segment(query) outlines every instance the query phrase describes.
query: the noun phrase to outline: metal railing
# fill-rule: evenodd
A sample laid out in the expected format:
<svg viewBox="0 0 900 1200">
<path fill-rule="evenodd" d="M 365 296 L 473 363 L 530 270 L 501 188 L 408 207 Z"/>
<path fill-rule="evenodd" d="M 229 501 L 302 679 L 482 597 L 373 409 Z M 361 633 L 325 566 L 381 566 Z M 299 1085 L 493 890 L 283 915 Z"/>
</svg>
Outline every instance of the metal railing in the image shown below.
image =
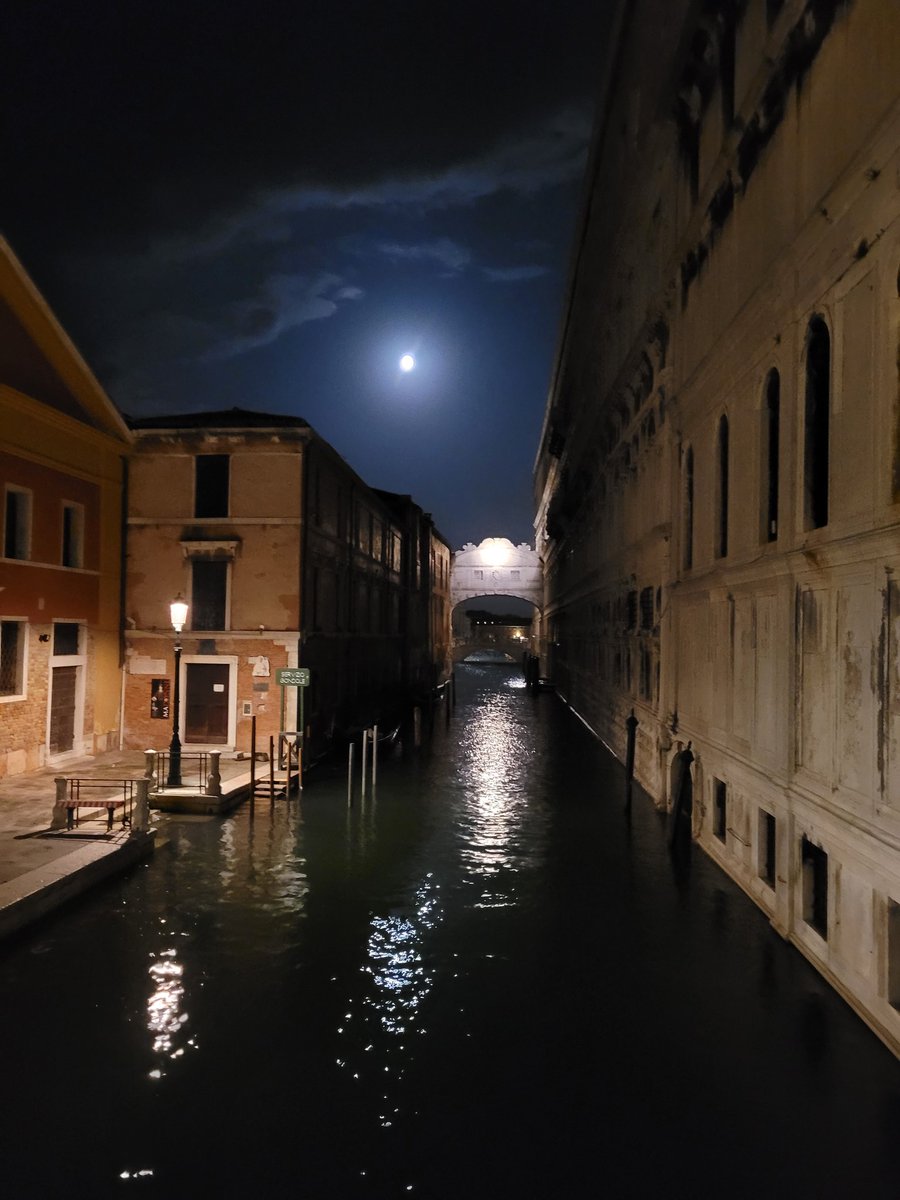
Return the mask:
<svg viewBox="0 0 900 1200">
<path fill-rule="evenodd" d="M 107 809 L 107 829 L 112 830 L 115 810 L 122 807 L 122 827 L 130 827 L 132 823 L 136 779 L 112 779 L 92 777 L 67 777 L 65 799 L 61 802 L 67 813 L 67 827 L 71 828 L 79 823 L 79 808 Z"/>
<path fill-rule="evenodd" d="M 195 789 L 201 795 L 208 795 L 210 781 L 209 770 L 210 752 L 202 751 L 181 754 L 181 787 Z M 167 789 L 168 768 L 167 761 L 169 756 L 167 751 L 156 751 L 154 771 L 156 783 L 156 791 L 163 792 Z"/>
</svg>

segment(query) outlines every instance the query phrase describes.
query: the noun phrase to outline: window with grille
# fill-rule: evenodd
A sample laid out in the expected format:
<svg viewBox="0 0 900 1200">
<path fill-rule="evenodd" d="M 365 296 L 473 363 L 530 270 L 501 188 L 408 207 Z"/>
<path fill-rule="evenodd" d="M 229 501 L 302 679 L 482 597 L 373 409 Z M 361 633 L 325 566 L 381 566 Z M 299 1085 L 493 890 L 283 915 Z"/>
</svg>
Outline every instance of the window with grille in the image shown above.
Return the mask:
<svg viewBox="0 0 900 1200">
<path fill-rule="evenodd" d="M 4 619 L 0 624 L 0 696 L 18 696 L 24 694 L 24 672 L 25 622 Z"/>
</svg>

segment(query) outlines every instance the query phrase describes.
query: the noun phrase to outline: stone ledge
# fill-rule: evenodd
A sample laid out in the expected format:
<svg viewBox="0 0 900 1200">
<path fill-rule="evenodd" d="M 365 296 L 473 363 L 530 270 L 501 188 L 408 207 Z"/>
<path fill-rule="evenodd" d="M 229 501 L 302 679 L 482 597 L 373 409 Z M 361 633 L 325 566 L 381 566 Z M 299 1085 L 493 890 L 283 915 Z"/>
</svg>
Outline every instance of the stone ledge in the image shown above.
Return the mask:
<svg viewBox="0 0 900 1200">
<path fill-rule="evenodd" d="M 68 854 L 0 885 L 0 938 L 13 934 L 65 904 L 111 876 L 125 871 L 142 859 L 151 855 L 155 848 L 154 834 L 150 832 L 133 834 L 117 844 L 102 842 L 79 847 Z"/>
</svg>

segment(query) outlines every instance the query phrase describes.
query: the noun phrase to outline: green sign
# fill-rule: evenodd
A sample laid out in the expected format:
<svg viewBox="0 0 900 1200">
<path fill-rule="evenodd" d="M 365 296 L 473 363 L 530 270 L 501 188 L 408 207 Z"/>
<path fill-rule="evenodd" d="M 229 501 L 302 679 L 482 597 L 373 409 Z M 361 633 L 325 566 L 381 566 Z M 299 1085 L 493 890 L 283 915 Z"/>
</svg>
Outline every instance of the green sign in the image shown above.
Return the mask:
<svg viewBox="0 0 900 1200">
<path fill-rule="evenodd" d="M 309 686 L 310 680 L 310 672 L 309 668 L 282 668 L 276 670 L 276 682 L 282 686 L 288 686 L 305 687 Z"/>
</svg>

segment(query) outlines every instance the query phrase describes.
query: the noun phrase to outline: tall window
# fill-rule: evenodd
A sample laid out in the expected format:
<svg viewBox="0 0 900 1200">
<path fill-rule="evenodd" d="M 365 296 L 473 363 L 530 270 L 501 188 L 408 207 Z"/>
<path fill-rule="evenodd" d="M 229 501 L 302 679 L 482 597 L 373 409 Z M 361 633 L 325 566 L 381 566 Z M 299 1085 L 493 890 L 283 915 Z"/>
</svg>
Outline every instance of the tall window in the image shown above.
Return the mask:
<svg viewBox="0 0 900 1200">
<path fill-rule="evenodd" d="M 689 570 L 693 564 L 694 518 L 694 453 L 692 447 L 688 447 L 685 453 L 684 464 L 684 493 L 683 497 L 684 509 L 683 515 L 684 526 L 683 567 Z"/>
<path fill-rule="evenodd" d="M 62 547 L 61 560 L 63 566 L 79 568 L 84 565 L 83 556 L 84 509 L 82 505 L 73 503 L 64 503 L 62 511 Z"/>
<path fill-rule="evenodd" d="M 806 530 L 826 526 L 829 518 L 829 450 L 830 389 L 830 337 L 827 325 L 819 316 L 810 322 L 807 338 L 804 445 L 804 513 Z"/>
<path fill-rule="evenodd" d="M 228 517 L 229 511 L 230 459 L 228 455 L 198 455 L 195 461 L 195 496 L 194 515 L 198 518 L 207 518 Z"/>
<path fill-rule="evenodd" d="M 769 372 L 766 384 L 766 400 L 764 438 L 765 448 L 764 537 L 764 541 L 773 542 L 777 540 L 778 530 L 780 415 L 780 380 L 778 371 L 774 369 Z"/>
<path fill-rule="evenodd" d="M 0 625 L 0 696 L 22 696 L 25 692 L 24 675 L 25 622 L 10 620 L 1 620 Z"/>
<path fill-rule="evenodd" d="M 192 565 L 192 589 L 191 626 L 192 630 L 226 630 L 227 604 L 228 561 L 221 559 L 194 559 Z"/>
<path fill-rule="evenodd" d="M 5 494 L 4 515 L 4 557 L 14 559 L 28 559 L 30 551 L 32 497 L 30 492 L 8 484 Z"/>
<path fill-rule="evenodd" d="M 728 552 L 729 496 L 729 426 L 727 416 L 723 415 L 719 421 L 717 431 L 717 467 L 716 490 L 717 519 L 716 526 L 716 557 L 725 557 Z"/>
</svg>

